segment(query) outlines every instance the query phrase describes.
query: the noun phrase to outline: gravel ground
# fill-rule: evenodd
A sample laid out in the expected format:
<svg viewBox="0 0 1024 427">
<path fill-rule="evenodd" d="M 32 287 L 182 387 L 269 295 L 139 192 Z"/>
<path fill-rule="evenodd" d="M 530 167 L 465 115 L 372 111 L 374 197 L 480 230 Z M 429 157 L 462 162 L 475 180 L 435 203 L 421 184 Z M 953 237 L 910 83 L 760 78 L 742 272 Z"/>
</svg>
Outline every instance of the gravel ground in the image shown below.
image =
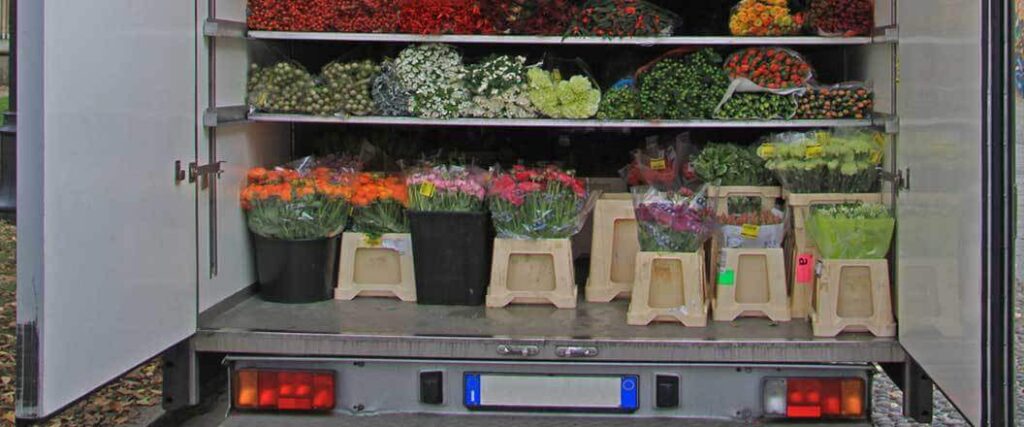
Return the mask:
<svg viewBox="0 0 1024 427">
<path fill-rule="evenodd" d="M 902 415 L 902 393 L 890 379 L 885 374 L 877 374 L 874 379 L 873 398 L 874 402 L 872 418 L 874 425 L 881 427 L 897 427 L 926 426 L 927 424 L 916 423 Z M 969 425 L 942 393 L 935 390 L 933 426 L 965 426 Z"/>
</svg>

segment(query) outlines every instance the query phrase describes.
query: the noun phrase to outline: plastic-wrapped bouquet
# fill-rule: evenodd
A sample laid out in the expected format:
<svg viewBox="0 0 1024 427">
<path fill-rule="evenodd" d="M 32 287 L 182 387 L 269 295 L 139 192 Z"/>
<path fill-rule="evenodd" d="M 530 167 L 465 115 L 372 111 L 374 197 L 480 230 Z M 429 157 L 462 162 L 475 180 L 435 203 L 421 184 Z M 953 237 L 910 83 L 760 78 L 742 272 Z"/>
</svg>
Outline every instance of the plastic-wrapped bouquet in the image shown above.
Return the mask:
<svg viewBox="0 0 1024 427">
<path fill-rule="evenodd" d="M 812 207 L 810 217 L 807 223 L 807 230 L 825 259 L 880 259 L 885 257 L 889 250 L 895 227 L 895 221 L 889 208 L 880 204 L 840 204 L 838 205 L 825 205 Z"/>
<path fill-rule="evenodd" d="M 680 18 L 672 12 L 656 5 L 642 0 L 588 0 L 581 8 L 567 34 L 573 36 L 621 37 L 646 36 L 671 36 Z"/>
<path fill-rule="evenodd" d="M 409 198 L 409 209 L 413 211 L 436 212 L 483 212 L 485 207 L 484 203 L 486 195 L 486 173 L 478 168 L 473 167 L 440 165 L 438 166 L 426 166 L 407 172 L 406 176 Z"/>
<path fill-rule="evenodd" d="M 333 237 L 341 233 L 347 224 L 350 208 L 350 200 L 354 193 L 349 181 L 343 176 L 327 168 L 320 167 L 311 170 L 280 168 L 269 170 L 262 168 L 253 168 L 247 173 L 248 184 L 241 193 L 242 208 L 246 211 L 248 226 L 253 233 L 266 238 L 293 241 L 319 239 Z"/>
<path fill-rule="evenodd" d="M 869 193 L 878 191 L 880 185 L 878 167 L 882 162 L 884 155 L 884 137 L 877 132 L 865 131 L 817 131 L 808 133 L 789 133 L 770 136 L 758 149 L 758 155 L 766 160 L 766 167 L 777 174 L 786 190 L 795 193 Z"/>
<path fill-rule="evenodd" d="M 778 210 L 774 209 L 770 211 L 752 212 L 719 216 L 720 232 L 724 248 L 751 248 L 755 249 L 768 248 L 781 248 L 785 234 L 785 214 Z"/>
<path fill-rule="evenodd" d="M 451 45 L 437 44 L 426 44 L 408 47 L 400 53 L 394 63 L 394 73 L 401 85 L 411 93 L 409 109 L 414 115 L 429 118 L 451 118 L 458 117 L 469 102 L 469 93 L 465 87 L 464 80 L 467 70 L 463 63 L 461 55 Z"/>
<path fill-rule="evenodd" d="M 593 197 L 587 190 L 585 183 L 570 173 L 553 166 L 542 168 L 529 168 L 522 166 L 516 166 L 510 171 L 497 174 L 492 181 L 490 191 L 490 208 L 495 228 L 500 238 L 529 239 L 554 239 L 567 238 L 579 232 L 593 203 Z"/>
<path fill-rule="evenodd" d="M 394 176 L 388 176 L 366 173 L 361 173 L 353 178 L 353 195 L 351 201 L 354 206 L 353 217 L 353 231 L 365 234 L 372 238 L 379 238 L 382 234 L 395 233 L 407 233 L 409 229 L 408 221 L 405 214 L 405 209 L 409 201 L 405 183 L 402 178 Z"/>
<path fill-rule="evenodd" d="M 630 187 L 649 186 L 664 190 L 677 188 L 681 185 L 680 166 L 674 146 L 663 147 L 654 141 L 648 141 L 646 148 L 634 150 L 632 154 L 633 161 L 621 171 Z"/>
<path fill-rule="evenodd" d="M 466 78 L 466 85 L 471 94 L 471 102 L 467 109 L 466 114 L 473 117 L 496 118 L 529 118 L 536 117 L 537 113 L 535 108 L 527 95 L 526 58 L 521 56 L 500 55 L 494 56 L 479 63 L 469 66 Z"/>
<path fill-rule="evenodd" d="M 639 227 L 638 231 L 641 250 L 647 252 L 662 252 L 685 253 L 697 252 L 716 229 L 714 212 L 706 195 L 706 187 L 696 193 L 686 188 L 674 191 L 660 191 L 652 187 L 639 187 L 633 189 L 634 208 Z"/>
</svg>

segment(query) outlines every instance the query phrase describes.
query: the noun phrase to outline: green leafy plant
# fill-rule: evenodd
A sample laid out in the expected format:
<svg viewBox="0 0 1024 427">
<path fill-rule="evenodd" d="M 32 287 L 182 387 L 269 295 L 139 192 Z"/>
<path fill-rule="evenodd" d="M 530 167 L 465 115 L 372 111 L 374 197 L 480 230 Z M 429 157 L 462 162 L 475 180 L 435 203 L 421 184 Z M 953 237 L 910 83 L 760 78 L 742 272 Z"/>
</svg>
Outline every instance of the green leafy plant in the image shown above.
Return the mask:
<svg viewBox="0 0 1024 427">
<path fill-rule="evenodd" d="M 573 76 L 565 81 L 558 70 L 548 71 L 535 67 L 529 69 L 527 73 L 529 84 L 528 96 L 533 103 L 545 116 L 562 119 L 585 119 L 593 117 L 597 113 L 601 100 L 601 91 L 593 85 L 589 78 L 582 75 Z"/>
<path fill-rule="evenodd" d="M 843 132 L 816 131 L 808 133 L 790 133 L 771 136 L 758 149 L 757 154 L 766 161 L 766 167 L 777 174 L 786 189 L 794 193 L 868 193 L 878 191 L 880 184 L 878 170 L 884 156 L 884 137 L 876 132 L 865 131 Z"/>
<path fill-rule="evenodd" d="M 754 149 L 729 143 L 710 143 L 692 159 L 691 164 L 697 174 L 704 182 L 724 186 L 768 186 L 776 184 L 770 172 L 765 167 L 765 161 L 759 157 Z"/>
<path fill-rule="evenodd" d="M 731 120 L 759 120 L 790 119 L 796 114 L 797 108 L 796 102 L 791 96 L 777 95 L 769 93 L 735 93 L 722 105 L 714 115 L 716 119 Z"/>
<path fill-rule="evenodd" d="M 634 87 L 626 85 L 608 90 L 602 98 L 597 116 L 601 120 L 629 120 L 639 118 L 639 95 Z"/>
</svg>

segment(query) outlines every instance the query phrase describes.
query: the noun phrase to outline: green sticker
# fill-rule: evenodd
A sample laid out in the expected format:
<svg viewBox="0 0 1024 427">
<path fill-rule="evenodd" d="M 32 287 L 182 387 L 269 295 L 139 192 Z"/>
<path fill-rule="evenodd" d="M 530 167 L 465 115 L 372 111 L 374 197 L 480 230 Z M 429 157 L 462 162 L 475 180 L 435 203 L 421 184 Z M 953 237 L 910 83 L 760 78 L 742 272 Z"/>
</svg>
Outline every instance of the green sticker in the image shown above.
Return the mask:
<svg viewBox="0 0 1024 427">
<path fill-rule="evenodd" d="M 719 286 L 733 286 L 735 283 L 735 271 L 730 269 L 719 272 L 717 282 Z"/>
</svg>

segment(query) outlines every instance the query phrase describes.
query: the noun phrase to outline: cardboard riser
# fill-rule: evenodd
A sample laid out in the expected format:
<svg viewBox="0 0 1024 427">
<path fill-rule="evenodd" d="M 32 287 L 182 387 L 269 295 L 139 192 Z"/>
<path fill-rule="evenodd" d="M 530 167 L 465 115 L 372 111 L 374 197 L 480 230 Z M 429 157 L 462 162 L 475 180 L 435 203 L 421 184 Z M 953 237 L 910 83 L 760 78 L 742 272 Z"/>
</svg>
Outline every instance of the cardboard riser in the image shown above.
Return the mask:
<svg viewBox="0 0 1024 427">
<path fill-rule="evenodd" d="M 818 282 L 816 310 L 812 315 L 812 328 L 815 336 L 833 337 L 843 332 L 868 332 L 881 337 L 893 337 L 896 332 L 896 324 L 892 309 L 888 264 L 887 260 L 823 260 L 823 270 Z"/>
<path fill-rule="evenodd" d="M 781 322 L 791 320 L 789 301 L 787 294 L 784 252 L 780 247 L 775 249 L 722 249 L 721 268 L 715 270 L 723 272 L 715 277 L 715 298 L 712 305 L 713 318 L 717 321 L 732 321 L 739 317 L 766 317 L 774 321 Z"/>
<path fill-rule="evenodd" d="M 570 239 L 530 240 L 495 239 L 491 279 L 486 300 L 487 307 L 499 308 L 512 304 L 550 304 L 560 308 L 576 308 L 577 290 L 575 283 Z"/>
<path fill-rule="evenodd" d="M 653 322 L 677 322 L 689 327 L 702 327 L 707 326 L 709 306 L 705 293 L 704 251 L 697 253 L 664 253 L 638 252 L 636 263 L 637 267 L 635 282 L 627 317 L 627 323 L 631 325 L 647 325 Z"/>
<path fill-rule="evenodd" d="M 594 226 L 591 253 L 591 263 L 585 293 L 588 302 L 609 302 L 618 298 L 628 298 L 632 291 L 635 272 L 635 262 L 639 247 L 637 225 L 630 194 L 607 194 L 598 201 L 594 214 Z"/>
<path fill-rule="evenodd" d="M 416 286 L 410 234 L 386 234 L 376 241 L 361 233 L 344 233 L 340 255 L 338 283 L 335 293 L 335 299 L 350 300 L 360 297 L 390 297 L 409 302 L 416 302 Z"/>
<path fill-rule="evenodd" d="M 774 208 L 778 199 L 782 196 L 782 192 L 781 187 L 737 186 L 710 186 L 708 193 L 708 197 L 714 205 L 717 215 L 726 215 L 730 214 L 727 201 L 731 198 L 761 198 L 761 209 L 767 211 Z"/>
</svg>

